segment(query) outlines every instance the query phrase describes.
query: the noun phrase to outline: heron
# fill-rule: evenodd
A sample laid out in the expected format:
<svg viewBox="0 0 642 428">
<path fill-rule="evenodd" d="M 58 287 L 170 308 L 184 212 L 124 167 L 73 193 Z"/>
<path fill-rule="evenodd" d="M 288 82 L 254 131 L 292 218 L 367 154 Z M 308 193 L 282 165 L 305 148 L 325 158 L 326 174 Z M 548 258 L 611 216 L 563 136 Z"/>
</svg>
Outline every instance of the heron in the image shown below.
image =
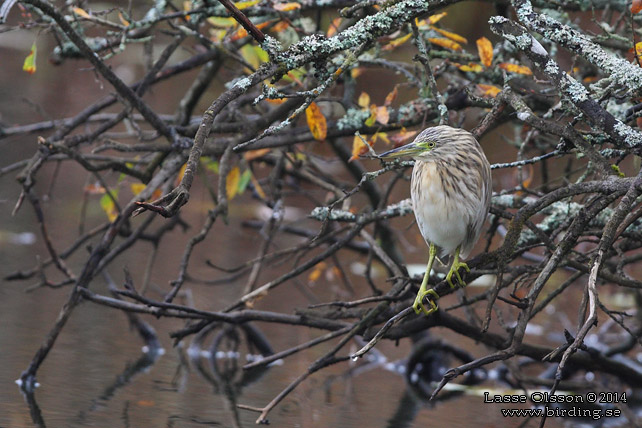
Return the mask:
<svg viewBox="0 0 642 428">
<path fill-rule="evenodd" d="M 381 158 L 413 157 L 415 161 L 411 179 L 411 198 L 416 221 L 422 235 L 429 248 L 429 257 L 425 273 L 418 293 L 413 304 L 414 311 L 418 314 L 430 315 L 438 309 L 436 302 L 440 296 L 434 289 L 428 289 L 428 282 L 433 263 L 438 253 L 440 257 L 453 256 L 451 265 L 446 277 L 447 282 L 454 290 L 453 275 L 458 285 L 462 287 L 466 285 L 458 271 L 462 268 L 469 272 L 469 268 L 463 260 L 469 255 L 479 237 L 489 209 L 492 190 L 492 182 L 490 165 L 479 143 L 471 133 L 465 130 L 444 125 L 426 128 L 410 143 L 381 154 Z M 428 297 L 429 309 L 423 302 Z"/>
</svg>

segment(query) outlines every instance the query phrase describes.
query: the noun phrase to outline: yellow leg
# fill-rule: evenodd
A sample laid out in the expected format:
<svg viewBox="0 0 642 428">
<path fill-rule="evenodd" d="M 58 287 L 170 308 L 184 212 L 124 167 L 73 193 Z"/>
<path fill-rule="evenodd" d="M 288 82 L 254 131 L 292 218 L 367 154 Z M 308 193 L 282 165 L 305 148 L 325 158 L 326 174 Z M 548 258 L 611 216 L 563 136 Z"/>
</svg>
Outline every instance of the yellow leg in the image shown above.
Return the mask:
<svg viewBox="0 0 642 428">
<path fill-rule="evenodd" d="M 425 315 L 429 315 L 435 312 L 438 308 L 437 304 L 435 303 L 439 296 L 433 288 L 427 290 L 427 285 L 434 260 L 436 256 L 436 247 L 431 242 L 429 250 L 429 258 L 424 277 L 421 284 L 420 289 L 416 297 L 413 307 L 414 311 L 418 314 L 422 311 Z M 426 308 L 422 300 L 428 295 L 432 295 L 432 299 L 429 298 L 430 309 Z"/>
<path fill-rule="evenodd" d="M 465 287 L 466 283 L 462 279 L 458 271 L 462 267 L 468 272 L 470 272 L 470 269 L 465 262 L 460 262 L 459 258 L 460 248 L 461 247 L 457 247 L 451 267 L 447 275 L 446 276 L 446 280 L 452 289 L 456 287 L 453 283 L 452 278 L 453 274 L 455 275 L 458 283 L 461 287 Z"/>
</svg>

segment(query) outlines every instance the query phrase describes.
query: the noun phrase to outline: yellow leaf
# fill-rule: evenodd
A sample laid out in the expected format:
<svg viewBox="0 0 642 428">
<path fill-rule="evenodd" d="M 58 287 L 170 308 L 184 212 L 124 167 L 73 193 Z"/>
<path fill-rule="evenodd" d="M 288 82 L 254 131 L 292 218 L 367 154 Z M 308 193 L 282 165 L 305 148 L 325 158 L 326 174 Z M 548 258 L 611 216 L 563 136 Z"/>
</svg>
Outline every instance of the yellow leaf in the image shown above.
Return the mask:
<svg viewBox="0 0 642 428">
<path fill-rule="evenodd" d="M 483 67 L 479 64 L 475 63 L 470 63 L 466 65 L 459 64 L 455 64 L 458 68 L 460 70 L 466 72 L 473 72 L 478 73 L 482 71 L 483 71 Z"/>
<path fill-rule="evenodd" d="M 633 0 L 632 2 L 631 9 L 630 9 L 632 14 L 636 14 L 642 11 L 642 0 Z"/>
<path fill-rule="evenodd" d="M 75 7 L 72 9 L 75 14 L 83 18 L 87 19 L 91 19 L 91 16 L 83 9 L 79 7 Z"/>
<path fill-rule="evenodd" d="M 136 195 L 137 195 L 146 188 L 146 185 L 142 183 L 132 183 L 130 186 L 130 188 L 133 194 Z"/>
<path fill-rule="evenodd" d="M 532 70 L 528 67 L 516 64 L 508 63 L 501 63 L 500 62 L 499 67 L 509 72 L 527 75 L 532 75 Z"/>
<path fill-rule="evenodd" d="M 240 179 L 240 168 L 236 165 L 228 174 L 226 180 L 226 192 L 228 200 L 232 200 L 236 196 Z"/>
<path fill-rule="evenodd" d="M 477 85 L 480 89 L 481 89 L 483 93 L 482 96 L 489 96 L 494 98 L 495 97 L 501 92 L 501 88 L 498 87 L 493 85 L 479 84 Z"/>
<path fill-rule="evenodd" d="M 430 26 L 430 28 L 440 34 L 449 39 L 459 43 L 463 43 L 463 44 L 467 43 L 467 39 L 455 33 L 440 29 L 436 27 L 432 26 Z"/>
<path fill-rule="evenodd" d="M 362 75 L 364 71 L 365 71 L 363 67 L 356 67 L 358 68 L 354 68 L 350 71 L 352 79 L 356 79 L 361 75 Z"/>
<path fill-rule="evenodd" d="M 377 107 L 376 114 L 376 121 L 384 125 L 388 124 L 389 120 L 389 114 L 388 110 L 386 106 L 379 106 L 381 107 Z"/>
<path fill-rule="evenodd" d="M 457 51 L 458 51 L 462 50 L 462 46 L 459 44 L 451 40 L 444 38 L 428 38 L 427 40 L 431 43 L 439 46 Z"/>
<path fill-rule="evenodd" d="M 251 0 L 247 1 L 242 1 L 234 3 L 236 7 L 240 10 L 246 9 L 259 3 L 262 0 Z"/>
<path fill-rule="evenodd" d="M 362 92 L 359 97 L 358 100 L 358 105 L 364 109 L 368 109 L 370 104 L 370 97 L 368 93 L 364 92 Z"/>
<path fill-rule="evenodd" d="M 100 200 L 100 205 L 103 210 L 106 214 L 110 222 L 113 222 L 117 217 L 119 213 L 113 199 L 108 194 L 104 194 Z M 111 193 L 113 198 L 117 198 L 118 192 L 117 190 L 112 190 Z"/>
<path fill-rule="evenodd" d="M 328 30 L 326 34 L 326 37 L 331 37 L 337 33 L 342 18 L 338 17 L 340 18 L 337 18 L 333 19 L 328 28 Z"/>
<path fill-rule="evenodd" d="M 443 17 L 447 15 L 447 13 L 446 12 L 442 12 L 442 13 L 431 15 L 428 19 L 429 24 L 433 25 L 443 18 Z"/>
<path fill-rule="evenodd" d="M 389 93 L 386 97 L 384 102 L 384 106 L 390 106 L 398 96 L 398 87 L 396 84 L 392 92 Z"/>
<path fill-rule="evenodd" d="M 639 42 L 635 44 L 635 51 L 636 55 L 638 58 L 642 58 L 642 42 Z"/>
<path fill-rule="evenodd" d="M 189 12 L 192 8 L 192 2 L 189 0 L 184 0 L 183 3 L 183 9 L 185 12 Z M 191 19 L 190 15 L 187 15 L 186 14 L 185 19 L 189 20 Z"/>
<path fill-rule="evenodd" d="M 359 158 L 362 154 L 368 153 L 369 150 L 367 146 L 364 142 L 362 136 L 355 135 L 353 141 L 352 155 L 349 159 L 349 162 Z M 371 144 L 373 143 L 368 143 Z"/>
<path fill-rule="evenodd" d="M 294 10 L 299 9 L 301 8 L 301 4 L 292 2 L 288 3 L 278 3 L 273 5 L 273 8 L 278 11 L 285 12 Z"/>
<path fill-rule="evenodd" d="M 321 141 L 325 140 L 327 133 L 327 123 L 325 117 L 316 103 L 312 102 L 306 109 L 306 117 L 308 126 L 312 134 L 315 139 Z"/>
<path fill-rule="evenodd" d="M 118 13 L 118 17 L 122 24 L 127 27 L 128 26 L 130 25 L 130 22 L 124 18 L 124 17 L 120 11 Z"/>
<path fill-rule="evenodd" d="M 235 19 L 230 17 L 208 17 L 207 20 L 212 26 L 219 28 L 226 28 L 233 27 L 237 25 L 237 23 Z"/>
<path fill-rule="evenodd" d="M 391 50 L 399 46 L 404 43 L 410 38 L 412 34 L 410 33 L 406 35 L 392 40 L 381 49 L 386 50 Z"/>
<path fill-rule="evenodd" d="M 36 65 L 37 47 L 35 41 L 34 41 L 31 48 L 29 55 L 25 59 L 23 65 L 23 71 L 33 75 L 36 71 Z"/>
<path fill-rule="evenodd" d="M 366 126 L 370 127 L 374 125 L 376 120 L 377 110 L 377 109 L 376 105 L 372 104 L 369 109 L 370 113 L 371 113 L 369 117 L 364 123 Z"/>
<path fill-rule="evenodd" d="M 319 278 L 326 266 L 326 262 L 319 262 L 310 273 L 308 276 L 308 281 L 311 282 L 316 282 Z"/>
<path fill-rule="evenodd" d="M 479 56 L 481 61 L 486 67 L 490 67 L 492 63 L 493 55 L 493 47 L 491 41 L 485 37 L 481 37 L 476 42 Z"/>
</svg>

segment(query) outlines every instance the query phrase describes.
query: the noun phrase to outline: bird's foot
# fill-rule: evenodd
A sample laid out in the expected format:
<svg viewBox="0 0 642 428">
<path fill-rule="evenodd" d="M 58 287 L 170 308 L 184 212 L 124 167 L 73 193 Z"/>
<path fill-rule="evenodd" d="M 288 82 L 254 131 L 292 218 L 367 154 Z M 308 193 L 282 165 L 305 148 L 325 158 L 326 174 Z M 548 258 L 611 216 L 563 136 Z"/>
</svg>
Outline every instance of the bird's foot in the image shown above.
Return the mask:
<svg viewBox="0 0 642 428">
<path fill-rule="evenodd" d="M 420 290 L 417 295 L 415 301 L 413 305 L 413 309 L 417 315 L 423 312 L 427 316 L 437 311 L 438 307 L 436 303 L 440 296 L 438 294 L 433 288 L 428 290 Z M 430 310 L 426 308 L 423 301 L 428 294 L 433 298 L 428 298 L 428 302 L 430 306 Z"/>
<path fill-rule="evenodd" d="M 456 288 L 456 285 L 453 283 L 452 278 L 453 274 L 455 275 L 458 285 L 463 288 L 467 285 L 462 279 L 458 271 L 462 267 L 468 272 L 470 272 L 470 269 L 465 262 L 460 262 L 459 260 L 455 260 L 446 276 L 446 280 L 452 289 Z"/>
</svg>

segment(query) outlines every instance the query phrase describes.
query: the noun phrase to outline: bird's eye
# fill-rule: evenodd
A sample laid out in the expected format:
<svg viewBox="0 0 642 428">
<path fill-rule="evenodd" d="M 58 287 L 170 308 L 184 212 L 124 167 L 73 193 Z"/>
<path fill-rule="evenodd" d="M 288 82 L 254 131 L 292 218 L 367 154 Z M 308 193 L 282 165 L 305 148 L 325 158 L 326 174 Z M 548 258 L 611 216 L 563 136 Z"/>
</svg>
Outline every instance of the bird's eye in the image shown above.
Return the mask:
<svg viewBox="0 0 642 428">
<path fill-rule="evenodd" d="M 428 142 L 428 148 L 432 149 L 433 148 L 435 147 L 435 143 L 433 142 Z"/>
</svg>

